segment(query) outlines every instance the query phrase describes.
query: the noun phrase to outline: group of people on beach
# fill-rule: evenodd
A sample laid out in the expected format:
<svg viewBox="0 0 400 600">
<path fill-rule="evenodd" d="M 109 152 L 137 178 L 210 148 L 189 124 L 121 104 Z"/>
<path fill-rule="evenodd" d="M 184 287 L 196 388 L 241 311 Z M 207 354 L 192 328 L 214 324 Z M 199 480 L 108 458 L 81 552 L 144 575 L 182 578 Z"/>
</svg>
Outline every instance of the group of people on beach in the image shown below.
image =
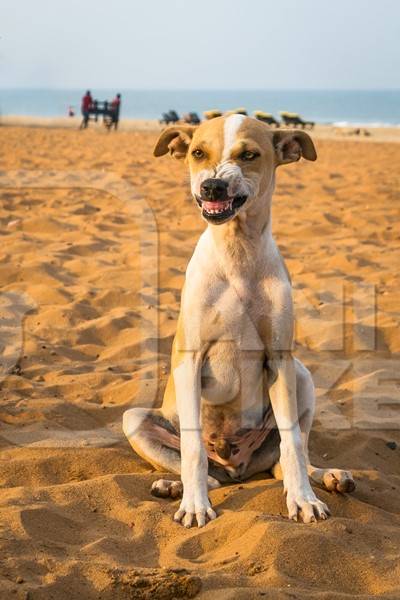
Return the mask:
<svg viewBox="0 0 400 600">
<path fill-rule="evenodd" d="M 111 102 L 107 101 L 100 101 L 93 99 L 90 90 L 87 90 L 81 101 L 81 105 L 82 121 L 80 125 L 80 129 L 87 129 L 91 115 L 96 122 L 101 114 L 105 125 L 109 130 L 113 127 L 116 131 L 118 127 L 121 104 L 121 94 L 118 92 Z M 72 107 L 69 107 L 69 116 L 74 116 L 75 113 Z"/>
</svg>

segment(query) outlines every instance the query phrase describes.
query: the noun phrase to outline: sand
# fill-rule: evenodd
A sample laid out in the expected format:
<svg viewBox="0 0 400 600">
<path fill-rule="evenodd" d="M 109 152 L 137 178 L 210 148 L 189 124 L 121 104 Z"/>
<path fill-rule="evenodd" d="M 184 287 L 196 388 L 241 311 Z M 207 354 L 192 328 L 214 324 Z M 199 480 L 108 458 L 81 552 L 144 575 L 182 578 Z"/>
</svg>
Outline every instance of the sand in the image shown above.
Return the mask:
<svg viewBox="0 0 400 600">
<path fill-rule="evenodd" d="M 332 131 L 315 134 L 319 159 L 315 164 L 305 162 L 280 168 L 274 204 L 274 232 L 294 281 L 297 312 L 296 353 L 314 373 L 319 406 L 311 442 L 311 457 L 315 464 L 352 469 L 358 486 L 350 497 L 316 491 L 334 513 L 328 521 L 305 526 L 288 521 L 281 483 L 262 475 L 242 484 L 224 487 L 209 494 L 219 517 L 204 529 L 185 530 L 171 521 L 178 502 L 152 498 L 148 489 L 159 475 L 133 452 L 121 432 L 121 415 L 127 407 L 160 402 L 166 379 L 185 268 L 203 224 L 188 191 L 185 165 L 167 158 L 155 160 L 151 157 L 156 131 L 106 132 L 100 129 L 79 132 L 70 128 L 0 127 L 0 225 L 3 242 L 0 252 L 2 361 L 0 416 L 0 598 L 58 599 L 198 598 L 205 599 L 295 599 L 400 598 L 399 284 L 400 240 L 398 223 L 400 144 L 376 137 L 355 139 Z M 154 235 L 151 208 L 159 234 Z M 157 279 L 153 251 L 159 262 Z"/>
<path fill-rule="evenodd" d="M 400 142 L 400 126 L 395 127 L 390 125 L 386 127 L 357 125 L 351 126 L 348 125 L 338 126 L 317 123 L 312 131 L 314 138 L 319 139 L 331 139 L 346 140 L 348 139 L 365 142 Z M 11 127 L 47 128 L 64 129 L 78 129 L 82 118 L 78 115 L 74 117 L 46 117 L 15 115 L 0 115 L 0 126 Z M 154 119 L 132 119 L 122 118 L 119 124 L 119 130 L 124 132 L 161 131 L 165 125 L 160 124 L 158 120 Z M 104 126 L 100 117 L 98 122 L 90 121 L 90 130 L 104 131 Z"/>
</svg>

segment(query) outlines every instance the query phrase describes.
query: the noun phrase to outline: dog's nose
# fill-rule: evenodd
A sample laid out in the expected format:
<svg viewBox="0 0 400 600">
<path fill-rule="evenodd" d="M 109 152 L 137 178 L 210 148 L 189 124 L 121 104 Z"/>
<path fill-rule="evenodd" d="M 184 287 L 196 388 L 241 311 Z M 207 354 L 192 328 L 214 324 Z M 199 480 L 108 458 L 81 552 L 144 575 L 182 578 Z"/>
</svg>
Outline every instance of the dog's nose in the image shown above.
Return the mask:
<svg viewBox="0 0 400 600">
<path fill-rule="evenodd" d="M 200 190 L 203 197 L 209 200 L 222 200 L 226 198 L 228 189 L 228 183 L 222 179 L 216 178 L 211 178 L 202 182 Z"/>
</svg>

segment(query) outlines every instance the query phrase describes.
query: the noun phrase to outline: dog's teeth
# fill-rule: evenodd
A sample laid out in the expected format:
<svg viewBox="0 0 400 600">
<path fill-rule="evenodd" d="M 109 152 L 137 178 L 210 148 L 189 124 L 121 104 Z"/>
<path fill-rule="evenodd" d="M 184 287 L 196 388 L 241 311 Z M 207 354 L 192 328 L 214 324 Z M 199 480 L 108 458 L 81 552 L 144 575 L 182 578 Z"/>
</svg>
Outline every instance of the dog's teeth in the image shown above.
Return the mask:
<svg viewBox="0 0 400 600">
<path fill-rule="evenodd" d="M 225 212 L 227 208 L 231 208 L 231 203 L 228 207 L 220 208 L 212 208 L 206 209 L 207 214 L 212 215 L 217 215 L 221 214 Z"/>
</svg>

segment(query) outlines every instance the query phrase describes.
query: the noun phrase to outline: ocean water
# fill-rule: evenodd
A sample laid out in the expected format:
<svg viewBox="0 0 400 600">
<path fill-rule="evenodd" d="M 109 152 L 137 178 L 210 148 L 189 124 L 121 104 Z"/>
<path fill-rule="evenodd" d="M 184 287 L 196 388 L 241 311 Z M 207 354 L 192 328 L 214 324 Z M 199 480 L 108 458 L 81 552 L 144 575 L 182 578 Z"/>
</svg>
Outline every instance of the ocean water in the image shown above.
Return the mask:
<svg viewBox="0 0 400 600">
<path fill-rule="evenodd" d="M 202 114 L 204 110 L 217 108 L 223 111 L 244 106 L 250 113 L 257 109 L 272 113 L 278 116 L 280 111 L 298 112 L 306 118 L 321 123 L 383 125 L 400 125 L 400 90 L 365 91 L 259 90 L 198 90 L 134 90 L 112 89 L 92 89 L 92 95 L 99 100 L 112 99 L 117 91 L 122 94 L 121 118 L 158 119 L 163 111 L 174 109 L 180 114 L 191 110 Z M 79 113 L 80 99 L 85 90 L 0 89 L 0 115 L 23 115 L 53 117 L 66 115 L 68 107 L 72 105 Z"/>
</svg>

